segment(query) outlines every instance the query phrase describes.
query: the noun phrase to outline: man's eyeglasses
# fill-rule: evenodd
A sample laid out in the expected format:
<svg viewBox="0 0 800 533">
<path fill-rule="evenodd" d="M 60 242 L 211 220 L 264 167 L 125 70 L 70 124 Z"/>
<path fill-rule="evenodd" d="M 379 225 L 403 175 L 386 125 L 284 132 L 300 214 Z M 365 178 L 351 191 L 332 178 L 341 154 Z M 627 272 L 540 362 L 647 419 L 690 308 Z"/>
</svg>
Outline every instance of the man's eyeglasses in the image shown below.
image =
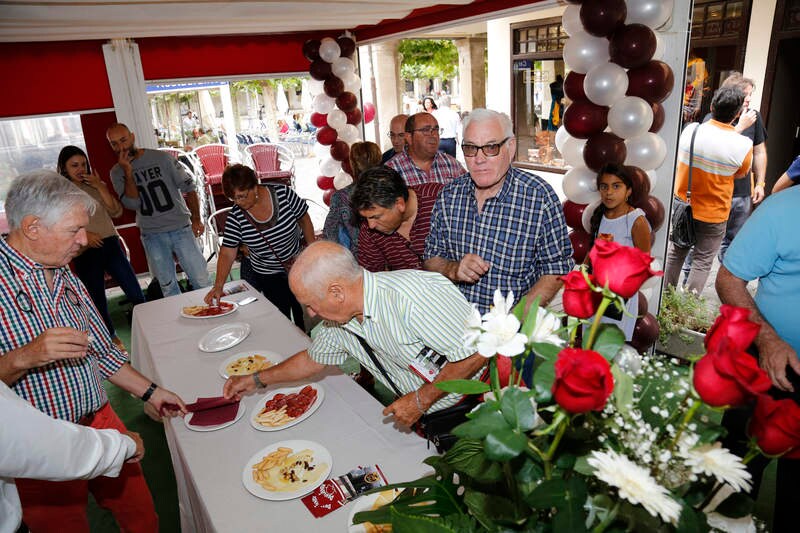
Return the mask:
<svg viewBox="0 0 800 533">
<path fill-rule="evenodd" d="M 465 157 L 475 157 L 480 149 L 486 157 L 493 157 L 498 155 L 501 148 L 511 137 L 507 137 L 499 143 L 492 143 L 480 146 L 469 144 L 462 144 L 462 150 Z"/>
<path fill-rule="evenodd" d="M 426 136 L 440 135 L 443 131 L 443 129 L 438 127 L 426 126 L 427 127 L 410 130 L 413 132 L 419 132 Z"/>
<path fill-rule="evenodd" d="M 387 132 L 387 135 L 390 139 L 401 138 L 405 136 L 405 132 L 401 132 L 397 133 L 393 132 Z"/>
</svg>

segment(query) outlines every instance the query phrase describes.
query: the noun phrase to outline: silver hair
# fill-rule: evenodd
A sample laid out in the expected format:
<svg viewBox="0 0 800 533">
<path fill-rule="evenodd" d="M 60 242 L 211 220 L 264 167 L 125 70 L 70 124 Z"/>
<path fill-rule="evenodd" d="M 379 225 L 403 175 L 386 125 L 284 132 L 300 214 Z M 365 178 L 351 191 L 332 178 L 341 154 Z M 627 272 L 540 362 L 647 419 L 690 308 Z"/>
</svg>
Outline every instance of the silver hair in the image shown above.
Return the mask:
<svg viewBox="0 0 800 533">
<path fill-rule="evenodd" d="M 482 123 L 492 121 L 497 121 L 500 125 L 503 131 L 504 136 L 509 137 L 514 137 L 512 121 L 507 114 L 483 108 L 478 108 L 471 111 L 463 120 L 463 134 L 471 123 Z"/>
<path fill-rule="evenodd" d="M 318 297 L 324 297 L 329 284 L 333 281 L 338 280 L 350 282 L 356 281 L 362 274 L 362 270 L 351 252 L 346 247 L 326 241 L 312 243 L 298 258 L 298 263 L 303 255 L 312 252 L 314 248 L 320 245 L 325 245 L 331 248 L 331 252 L 324 256 L 324 260 L 318 260 L 304 265 L 301 274 L 302 283 L 306 290 Z"/>
<path fill-rule="evenodd" d="M 8 225 L 11 231 L 19 229 L 23 218 L 27 215 L 32 215 L 38 218 L 44 226 L 51 226 L 59 220 L 71 209 L 78 207 L 84 208 L 90 216 L 94 214 L 97 204 L 93 198 L 70 181 L 54 171 L 48 170 L 37 170 L 20 176 L 14 179 L 9 189 L 5 203 Z"/>
</svg>

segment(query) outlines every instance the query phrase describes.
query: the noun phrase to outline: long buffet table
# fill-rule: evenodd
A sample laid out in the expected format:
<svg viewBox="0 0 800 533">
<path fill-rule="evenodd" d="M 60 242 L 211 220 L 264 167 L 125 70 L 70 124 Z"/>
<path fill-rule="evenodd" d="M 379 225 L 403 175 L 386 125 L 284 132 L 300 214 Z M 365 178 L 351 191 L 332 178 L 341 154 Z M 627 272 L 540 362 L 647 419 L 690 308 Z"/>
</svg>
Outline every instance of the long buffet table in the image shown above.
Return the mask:
<svg viewBox="0 0 800 533">
<path fill-rule="evenodd" d="M 180 418 L 167 420 L 165 429 L 177 481 L 182 531 L 186 533 L 211 531 L 346 532 L 352 503 L 316 520 L 299 499 L 280 502 L 262 500 L 250 494 L 242 484 L 242 473 L 248 458 L 269 444 L 290 439 L 314 440 L 326 447 L 333 457 L 331 476 L 341 475 L 358 466 L 378 464 L 390 482 L 410 481 L 431 471 L 421 460 L 436 452 L 427 448 L 426 442 L 413 433 L 402 431 L 381 415 L 382 405 L 338 369 L 332 368 L 314 379 L 326 389 L 324 401 L 316 412 L 296 426 L 277 432 L 259 432 L 249 425 L 249 416 L 265 392 L 257 393 L 243 399 L 248 411 L 232 426 L 212 432 L 198 432 L 187 429 Z M 308 346 L 311 340 L 290 322 L 262 295 L 248 287 L 247 291 L 226 297 L 226 301 L 237 301 L 247 296 L 257 296 L 258 300 L 226 316 L 202 320 L 180 317 L 181 307 L 201 304 L 205 289 L 135 306 L 133 315 L 131 357 L 133 366 L 154 380 L 177 393 L 188 403 L 196 398 L 220 395 L 224 381 L 218 371 L 221 362 L 234 353 L 272 351 L 287 357 Z M 205 333 L 216 326 L 234 322 L 249 322 L 252 331 L 242 343 L 221 352 L 205 353 L 198 348 L 198 342 Z"/>
</svg>

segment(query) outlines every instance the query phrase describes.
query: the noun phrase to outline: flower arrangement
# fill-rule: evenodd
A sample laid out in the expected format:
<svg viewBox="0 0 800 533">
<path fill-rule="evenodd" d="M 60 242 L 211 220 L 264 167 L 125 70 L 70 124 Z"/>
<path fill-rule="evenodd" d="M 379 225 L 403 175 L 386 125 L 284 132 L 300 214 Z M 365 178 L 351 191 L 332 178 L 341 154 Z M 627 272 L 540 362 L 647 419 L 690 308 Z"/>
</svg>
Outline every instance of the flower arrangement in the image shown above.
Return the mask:
<svg viewBox="0 0 800 533">
<path fill-rule="evenodd" d="M 771 381 L 745 351 L 756 336 L 759 326 L 747 320 L 749 311 L 725 305 L 706 338 L 707 354 L 694 360 L 691 369 L 657 358 L 643 358 L 626 344 L 618 326 L 599 321 L 608 305 L 622 305 L 621 298 L 633 296 L 645 280 L 661 273 L 650 270 L 651 257 L 637 250 L 599 241 L 590 254 L 593 272 L 575 271 L 566 277 L 563 301 L 567 319 L 531 303 L 527 312 L 525 299 L 512 309 L 513 297 L 496 292 L 491 312 L 471 319 L 466 341 L 489 360 L 491 384 L 461 379 L 438 384 L 443 390 L 465 394 L 484 394 L 484 399 L 453 432 L 459 439 L 448 453 L 425 460 L 436 472 L 421 479 L 391 486 L 405 489 L 394 502 L 376 510 L 356 514 L 354 522 L 391 523 L 396 531 L 454 532 L 501 531 L 708 531 L 713 527 L 725 529 L 726 519 L 748 516 L 753 506 L 746 494 L 752 485 L 745 464 L 757 454 L 800 456 L 800 408 L 790 400 L 774 400 L 765 394 Z M 750 450 L 742 459 L 720 445 L 722 409 L 756 400 L 755 413 L 749 426 Z M 521 380 L 522 369 L 533 361 L 534 371 L 529 390 Z M 501 389 L 498 368 L 510 368 L 509 385 Z M 576 331 L 586 324 L 588 332 L 579 344 Z"/>
</svg>

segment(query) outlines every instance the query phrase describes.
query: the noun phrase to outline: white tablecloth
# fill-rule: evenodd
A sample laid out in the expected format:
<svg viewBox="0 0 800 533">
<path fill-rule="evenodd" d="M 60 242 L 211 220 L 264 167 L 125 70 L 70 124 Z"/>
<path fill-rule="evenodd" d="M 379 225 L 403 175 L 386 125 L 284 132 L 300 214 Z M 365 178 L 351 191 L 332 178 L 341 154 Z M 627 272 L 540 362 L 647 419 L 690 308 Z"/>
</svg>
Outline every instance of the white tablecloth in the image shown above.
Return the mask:
<svg viewBox="0 0 800 533">
<path fill-rule="evenodd" d="M 177 481 L 182 529 L 184 533 L 212 531 L 346 532 L 352 503 L 319 519 L 314 519 L 299 499 L 282 502 L 265 501 L 248 493 L 241 482 L 243 467 L 252 455 L 269 444 L 288 439 L 304 439 L 320 442 L 333 456 L 332 475 L 341 475 L 360 465 L 378 464 L 390 482 L 409 481 L 432 471 L 422 460 L 436 452 L 427 448 L 426 442 L 415 434 L 401 431 L 381 415 L 382 405 L 335 367 L 315 378 L 325 389 L 325 401 L 312 416 L 294 427 L 276 432 L 259 432 L 249 425 L 249 416 L 264 392 L 252 395 L 243 400 L 248 409 L 244 417 L 230 427 L 211 432 L 196 432 L 187 429 L 180 418 L 166 421 L 165 429 Z M 182 318 L 180 312 L 183 306 L 202 304 L 205 289 L 136 306 L 133 315 L 131 358 L 133 366 L 156 382 L 177 393 L 189 404 L 197 398 L 220 395 L 224 381 L 217 371 L 221 361 L 232 354 L 249 351 L 269 350 L 287 357 L 308 346 L 311 341 L 260 294 L 252 290 L 227 297 L 232 302 L 254 294 L 260 299 L 227 316 L 205 320 Z M 248 322 L 252 333 L 240 344 L 222 352 L 204 353 L 198 349 L 198 341 L 209 329 L 231 322 Z"/>
</svg>

